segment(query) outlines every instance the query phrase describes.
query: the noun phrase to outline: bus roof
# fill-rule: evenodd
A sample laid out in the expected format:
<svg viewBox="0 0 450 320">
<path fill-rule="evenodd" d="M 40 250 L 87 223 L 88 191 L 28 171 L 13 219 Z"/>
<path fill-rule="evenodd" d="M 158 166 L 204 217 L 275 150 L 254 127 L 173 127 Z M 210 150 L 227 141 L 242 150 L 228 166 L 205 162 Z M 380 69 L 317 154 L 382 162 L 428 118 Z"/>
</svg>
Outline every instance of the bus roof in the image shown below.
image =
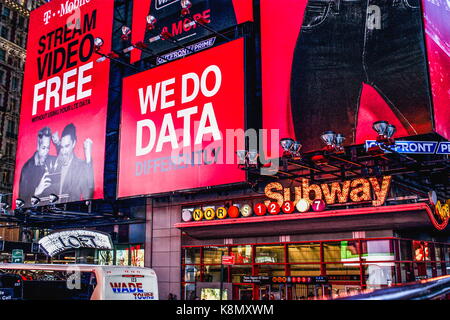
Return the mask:
<svg viewBox="0 0 450 320">
<path fill-rule="evenodd" d="M 109 275 L 120 274 L 145 274 L 149 275 L 156 276 L 155 272 L 150 268 L 137 267 L 129 266 L 109 266 L 86 264 L 15 264 L 11 264 L 0 264 L 0 269 L 25 270 L 43 270 L 66 271 L 70 271 L 72 272 L 76 270 L 83 272 L 93 272 L 95 271 L 104 273 Z"/>
</svg>

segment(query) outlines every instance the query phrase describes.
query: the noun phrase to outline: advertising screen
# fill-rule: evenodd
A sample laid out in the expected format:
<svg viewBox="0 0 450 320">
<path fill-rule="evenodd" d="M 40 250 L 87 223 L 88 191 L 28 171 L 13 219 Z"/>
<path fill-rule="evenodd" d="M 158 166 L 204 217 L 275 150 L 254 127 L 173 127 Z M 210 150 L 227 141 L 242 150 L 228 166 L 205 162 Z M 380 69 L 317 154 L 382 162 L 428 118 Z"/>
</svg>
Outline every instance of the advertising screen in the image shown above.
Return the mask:
<svg viewBox="0 0 450 320">
<path fill-rule="evenodd" d="M 428 58 L 434 108 L 435 131 L 447 139 L 450 139 L 450 22 L 450 0 L 423 0 L 423 10 L 426 38 L 426 42 Z"/>
<path fill-rule="evenodd" d="M 122 118 L 120 136 L 119 175 L 118 197 L 127 197 L 241 182 L 246 178 L 245 172 L 238 168 L 236 161 L 236 145 L 231 137 L 236 130 L 244 130 L 244 42 L 242 38 L 228 43 L 129 77 L 124 79 L 123 88 Z"/>
<path fill-rule="evenodd" d="M 41 200 L 39 205 L 49 204 L 49 194 L 56 194 L 59 198 L 58 203 L 103 198 L 103 175 L 106 117 L 108 97 L 109 62 L 96 63 L 99 56 L 95 53 L 94 40 L 97 36 L 104 40 L 103 48 L 106 52 L 111 46 L 111 41 L 113 14 L 113 1 L 92 0 L 68 1 L 54 0 L 32 12 L 30 17 L 27 52 L 20 119 L 14 188 L 14 198 L 24 200 L 27 208 L 31 205 L 30 200 L 32 196 L 36 196 Z"/>
<path fill-rule="evenodd" d="M 253 13 L 252 0 L 192 0 L 188 1 L 182 0 L 135 0 L 133 3 L 133 32 L 131 37 L 133 43 L 142 41 L 148 45 L 150 50 L 156 54 L 169 50 L 181 48 L 174 41 L 181 45 L 214 34 L 206 28 L 195 25 L 189 25 L 192 20 L 200 18 L 204 19 L 202 23 L 215 31 L 221 31 L 238 24 L 253 20 Z M 149 53 L 134 50 L 131 54 L 131 61 L 134 62 L 149 55 Z M 167 32 L 174 38 L 167 40 L 155 40 L 161 32 Z M 154 28 L 150 27 L 146 17 L 150 15 L 156 19 L 153 24 Z M 190 14 L 182 16 L 182 5 L 187 6 Z"/>
<path fill-rule="evenodd" d="M 361 143 L 377 135 L 372 129 L 372 123 L 379 120 L 386 120 L 398 128 L 394 138 L 432 132 L 432 116 L 419 0 L 384 1 L 380 0 L 361 1 L 261 0 L 261 34 L 263 113 L 263 128 L 279 130 L 280 138 L 293 138 L 301 142 L 304 152 L 325 147 L 320 138 L 324 131 L 332 131 L 345 135 L 345 144 Z"/>
</svg>

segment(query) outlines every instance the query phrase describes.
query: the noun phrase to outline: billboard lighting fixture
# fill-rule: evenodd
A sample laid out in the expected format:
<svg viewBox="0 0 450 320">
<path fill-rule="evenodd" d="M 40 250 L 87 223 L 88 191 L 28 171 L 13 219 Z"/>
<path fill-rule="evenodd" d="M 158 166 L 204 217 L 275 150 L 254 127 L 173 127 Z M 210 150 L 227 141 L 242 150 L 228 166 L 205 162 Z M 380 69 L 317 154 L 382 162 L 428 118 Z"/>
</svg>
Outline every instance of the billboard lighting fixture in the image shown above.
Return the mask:
<svg viewBox="0 0 450 320">
<path fill-rule="evenodd" d="M 124 41 L 128 41 L 130 38 L 131 33 L 131 29 L 128 26 L 124 25 L 123 27 L 122 25 L 121 32 L 122 32 L 121 39 Z"/>
<path fill-rule="evenodd" d="M 284 138 L 280 140 L 280 144 L 283 150 L 283 156 L 286 157 L 292 157 L 295 159 L 300 159 L 301 157 L 300 151 L 302 147 L 301 143 L 290 138 Z"/>
<path fill-rule="evenodd" d="M 377 142 L 389 145 L 395 144 L 395 143 L 392 138 L 396 131 L 396 127 L 394 125 L 390 124 L 386 121 L 382 120 L 383 121 L 378 121 L 374 122 L 372 127 L 374 131 L 378 133 Z"/>
<path fill-rule="evenodd" d="M 94 41 L 95 51 L 98 52 L 101 48 L 103 46 L 104 42 L 102 38 L 97 37 L 97 38 L 94 39 Z"/>
<path fill-rule="evenodd" d="M 55 203 L 59 200 L 59 197 L 55 194 L 51 194 L 50 193 L 49 198 L 50 203 L 54 204 Z"/>
<path fill-rule="evenodd" d="M 41 201 L 40 198 L 36 197 L 37 196 L 32 196 L 31 198 L 31 202 L 32 206 L 37 206 L 40 202 Z"/>
<path fill-rule="evenodd" d="M 336 134 L 335 132 L 331 131 L 325 131 L 321 136 L 322 141 L 326 144 L 325 151 L 332 152 L 343 152 L 344 150 L 343 144 L 345 140 L 345 136 L 342 134 Z"/>
<path fill-rule="evenodd" d="M 238 168 L 245 170 L 247 170 L 251 168 L 256 168 L 258 165 L 258 161 L 259 153 L 255 150 L 248 150 L 250 151 L 244 150 L 239 150 L 235 153 L 237 153 L 238 159 Z"/>
<path fill-rule="evenodd" d="M 16 203 L 16 207 L 19 209 L 20 209 L 25 205 L 25 201 L 19 198 L 17 198 L 15 202 Z"/>
<path fill-rule="evenodd" d="M 146 18 L 147 23 L 146 28 L 150 31 L 155 29 L 156 28 L 156 24 L 157 20 L 154 16 L 150 15 L 149 14 Z"/>
<path fill-rule="evenodd" d="M 183 17 L 190 14 L 190 10 L 188 10 L 192 7 L 192 3 L 188 0 L 181 0 L 181 5 L 182 9 L 181 12 L 181 16 Z"/>
<path fill-rule="evenodd" d="M 396 131 L 396 127 L 393 125 L 388 123 L 387 121 L 381 120 L 382 121 L 377 121 L 373 123 L 372 127 L 375 132 L 377 132 L 378 136 L 376 140 L 379 145 L 376 145 L 368 149 L 368 153 L 372 155 L 381 155 L 385 153 L 382 149 L 382 145 L 387 146 L 395 145 L 394 139 L 392 138 Z"/>
</svg>

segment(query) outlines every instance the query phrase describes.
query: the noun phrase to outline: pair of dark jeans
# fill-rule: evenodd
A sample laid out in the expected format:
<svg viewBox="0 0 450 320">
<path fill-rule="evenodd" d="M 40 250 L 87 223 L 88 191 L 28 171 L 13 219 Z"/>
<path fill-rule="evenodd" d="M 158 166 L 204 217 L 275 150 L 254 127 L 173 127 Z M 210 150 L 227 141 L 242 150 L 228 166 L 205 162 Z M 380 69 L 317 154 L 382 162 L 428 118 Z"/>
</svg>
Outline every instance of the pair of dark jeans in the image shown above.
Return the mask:
<svg viewBox="0 0 450 320">
<path fill-rule="evenodd" d="M 308 150 L 321 148 L 323 144 L 319 136 L 325 131 L 331 130 L 346 135 L 346 143 L 355 143 L 358 112 L 363 83 L 371 85 L 384 99 L 410 135 L 432 130 L 430 99 L 420 6 L 419 0 L 322 0 L 308 2 L 300 34 L 297 41 L 293 59 L 291 81 L 291 106 L 296 136 Z"/>
</svg>

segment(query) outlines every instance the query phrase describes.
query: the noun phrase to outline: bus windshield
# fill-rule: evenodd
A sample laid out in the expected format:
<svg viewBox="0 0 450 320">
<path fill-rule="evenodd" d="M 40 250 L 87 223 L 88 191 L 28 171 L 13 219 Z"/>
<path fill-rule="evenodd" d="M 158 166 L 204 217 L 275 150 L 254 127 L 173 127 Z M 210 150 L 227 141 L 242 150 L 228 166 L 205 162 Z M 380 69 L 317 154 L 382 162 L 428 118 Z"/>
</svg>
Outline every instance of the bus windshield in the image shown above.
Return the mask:
<svg viewBox="0 0 450 320">
<path fill-rule="evenodd" d="M 53 270 L 37 270 L 29 269 L 25 270 L 9 269 L 0 269 L 0 289 L 5 297 L 11 296 L 11 299 L 36 300 L 89 300 L 95 288 L 96 280 L 94 272 L 77 272 Z"/>
</svg>

